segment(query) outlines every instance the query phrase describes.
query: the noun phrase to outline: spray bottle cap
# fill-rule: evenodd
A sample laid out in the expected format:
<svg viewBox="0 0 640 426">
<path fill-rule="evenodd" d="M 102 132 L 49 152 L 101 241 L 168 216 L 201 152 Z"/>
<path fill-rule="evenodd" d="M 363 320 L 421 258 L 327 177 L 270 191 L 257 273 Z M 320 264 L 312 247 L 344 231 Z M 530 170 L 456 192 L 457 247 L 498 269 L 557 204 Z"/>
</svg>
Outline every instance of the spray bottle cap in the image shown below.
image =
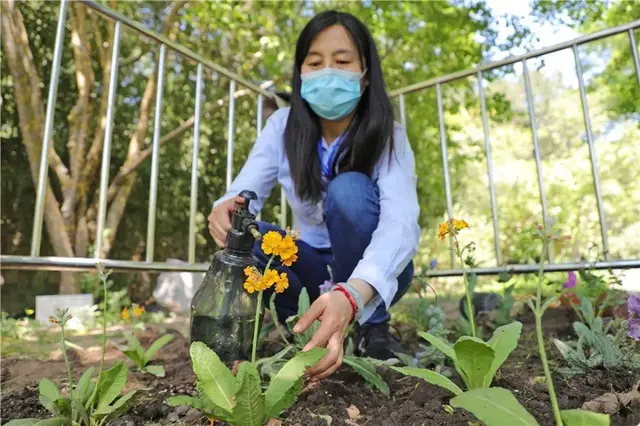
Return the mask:
<svg viewBox="0 0 640 426">
<path fill-rule="evenodd" d="M 244 190 L 238 195 L 243 198 L 243 203 L 239 205 L 231 220 L 231 227 L 227 234 L 226 242 L 225 246 L 227 250 L 250 253 L 256 240 L 260 239 L 260 235 L 255 217 L 249 210 L 249 203 L 253 200 L 257 200 L 257 196 L 254 191 Z"/>
</svg>

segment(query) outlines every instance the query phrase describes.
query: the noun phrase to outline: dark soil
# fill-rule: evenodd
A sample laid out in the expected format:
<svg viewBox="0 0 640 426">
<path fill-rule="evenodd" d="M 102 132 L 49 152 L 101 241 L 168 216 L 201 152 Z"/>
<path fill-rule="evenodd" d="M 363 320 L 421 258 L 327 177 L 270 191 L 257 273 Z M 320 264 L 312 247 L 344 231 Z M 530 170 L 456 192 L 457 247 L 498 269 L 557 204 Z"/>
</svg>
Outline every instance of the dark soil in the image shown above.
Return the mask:
<svg viewBox="0 0 640 426">
<path fill-rule="evenodd" d="M 308 386 L 292 409 L 283 417 L 282 424 L 293 426 L 326 426 L 330 417 L 332 425 L 388 426 L 455 425 L 468 426 L 475 418 L 463 410 L 452 411 L 447 405 L 452 396 L 449 392 L 416 379 L 402 376 L 383 367 L 379 371 L 391 388 L 391 399 L 367 386 L 357 374 L 343 370 L 313 387 Z M 128 387 L 143 389 L 133 407 L 122 417 L 110 423 L 115 426 L 186 424 L 207 426 L 210 422 L 195 410 L 185 407 L 171 408 L 164 403 L 170 395 L 187 394 L 195 395 L 194 377 L 188 354 L 188 341 L 177 333 L 176 337 L 160 354 L 156 362 L 165 366 L 166 374 L 165 379 L 131 372 Z M 543 374 L 538 354 L 532 315 L 520 318 L 524 325 L 519 347 L 511 355 L 493 384 L 511 390 L 518 399 L 536 418 L 542 426 L 554 425 L 553 417 L 547 389 L 540 379 Z M 1 404 L 3 424 L 12 419 L 28 417 L 45 417 L 48 413 L 39 405 L 36 377 L 27 374 L 28 382 L 19 380 L 23 366 L 36 370 L 38 378 L 44 376 L 64 382 L 64 365 L 57 361 L 40 362 L 37 366 L 33 360 L 11 359 L 2 362 L 3 390 Z M 554 374 L 554 382 L 561 409 L 578 408 L 585 402 L 610 391 L 626 392 L 640 379 L 640 375 L 624 371 L 612 372 L 603 370 L 596 374 L 569 379 Z M 571 335 L 571 312 L 557 309 L 548 311 L 544 319 L 547 343 L 553 337 L 566 338 Z M 634 407 L 632 411 L 622 412 L 611 417 L 612 426 L 637 426 L 640 422 L 640 408 Z M 74 356 L 73 370 L 79 376 L 90 362 L 85 356 Z M 145 346 L 159 335 L 158 330 L 144 332 L 140 339 Z M 546 348 L 553 367 L 559 362 L 555 348 L 552 344 Z"/>
</svg>

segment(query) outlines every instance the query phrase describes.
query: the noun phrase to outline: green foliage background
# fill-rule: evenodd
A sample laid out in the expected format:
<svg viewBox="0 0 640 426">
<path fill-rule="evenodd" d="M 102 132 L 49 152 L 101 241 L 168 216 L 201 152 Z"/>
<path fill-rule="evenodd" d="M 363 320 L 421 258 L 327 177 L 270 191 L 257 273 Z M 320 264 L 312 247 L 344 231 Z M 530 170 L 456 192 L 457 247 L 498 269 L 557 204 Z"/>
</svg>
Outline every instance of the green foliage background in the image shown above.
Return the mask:
<svg viewBox="0 0 640 426">
<path fill-rule="evenodd" d="M 369 26 L 379 47 L 388 87 L 392 89 L 474 66 L 489 59 L 490 51 L 529 46 L 533 34 L 515 17 L 508 17 L 513 32 L 504 44 L 498 41 L 494 16 L 485 1 L 473 0 L 442 2 L 257 2 L 190 2 L 180 13 L 177 42 L 255 82 L 273 81 L 279 90 L 288 90 L 295 40 L 304 25 L 317 11 L 335 7 L 355 14 Z M 638 159 L 640 155 L 640 89 L 635 78 L 629 42 L 623 35 L 580 47 L 605 203 L 612 258 L 639 257 L 640 200 Z M 581 259 L 591 243 L 600 244 L 597 213 L 577 84 L 546 72 L 544 63 L 531 61 L 532 77 L 545 183 L 550 211 L 575 239 L 555 251 L 556 262 Z M 521 73 L 518 67 L 506 67 L 486 74 L 485 81 L 500 228 L 500 248 L 503 262 L 520 263 L 535 262 L 538 250 L 522 233 L 541 217 L 531 134 Z M 443 85 L 446 131 L 455 215 L 464 217 L 473 227 L 465 238 L 476 240 L 478 261 L 488 265 L 495 264 L 483 131 L 475 77 Z M 436 257 L 445 268 L 449 258 L 447 247 L 434 239 L 437 223 L 444 219 L 446 209 L 435 93 L 434 88 L 406 95 L 407 131 L 416 155 L 424 237 L 417 261 L 420 267 Z M 20 135 L 11 77 L 2 60 L 2 124 L 0 128 L 2 164 L 2 254 L 29 254 L 35 193 Z M 197 261 L 207 261 L 216 248 L 207 231 L 206 220 L 212 202 L 224 191 L 228 106 L 217 102 L 228 95 L 229 81 L 215 72 L 206 72 L 205 100 L 200 131 Z M 192 131 L 161 148 L 156 231 L 155 260 L 187 259 Z M 156 45 L 127 29 L 122 40 L 117 103 L 110 175 L 112 179 L 124 161 L 146 79 L 153 72 L 158 50 Z M 640 19 L 640 7 L 638 2 L 539 2 L 533 5 L 536 19 L 567 24 L 586 32 Z M 128 260 L 137 255 L 144 257 L 151 162 L 147 160 L 141 167 L 109 257 Z M 162 116 L 163 136 L 193 114 L 196 64 L 172 53 L 168 57 Z M 49 77 L 59 2 L 33 0 L 19 3 L 45 94 Z M 53 140 L 64 162 L 68 159 L 66 120 L 77 98 L 70 36 L 67 30 Z M 32 304 L 34 292 L 15 294 L 25 283 L 39 292 L 56 290 L 57 274 L 4 271 L 3 310 Z M 234 171 L 239 171 L 256 137 L 256 96 L 252 94 L 236 99 Z M 117 11 L 159 32 L 170 2 L 109 2 Z M 135 299 L 149 296 L 149 278 L 121 274 L 120 286 L 132 284 Z M 276 222 L 279 216 L 279 191 L 274 191 L 263 213 L 263 219 Z M 41 255 L 54 254 L 44 233 Z M 102 91 L 100 69 L 95 65 L 97 91 Z M 153 119 L 145 143 L 151 144 Z"/>
</svg>

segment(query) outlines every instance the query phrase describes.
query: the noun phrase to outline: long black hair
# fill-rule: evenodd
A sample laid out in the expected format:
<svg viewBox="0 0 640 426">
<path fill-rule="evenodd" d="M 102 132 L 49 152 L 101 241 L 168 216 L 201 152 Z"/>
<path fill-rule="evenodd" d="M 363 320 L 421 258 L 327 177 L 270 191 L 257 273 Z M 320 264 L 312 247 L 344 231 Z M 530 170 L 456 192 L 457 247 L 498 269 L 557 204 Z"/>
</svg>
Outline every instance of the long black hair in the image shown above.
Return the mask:
<svg viewBox="0 0 640 426">
<path fill-rule="evenodd" d="M 340 25 L 344 27 L 352 40 L 361 59 L 363 71 L 366 70 L 363 80 L 367 82 L 353 118 L 339 149 L 331 167 L 335 169 L 336 164 L 338 173 L 349 171 L 357 171 L 371 176 L 375 166 L 387 147 L 391 153 L 393 149 L 393 131 L 394 127 L 393 106 L 386 92 L 379 56 L 373 39 L 367 27 L 353 15 L 335 11 L 325 11 L 311 19 L 301 33 L 297 41 L 292 81 L 291 109 L 285 131 L 285 147 L 296 192 L 299 198 L 303 200 L 316 202 L 321 200 L 324 189 L 317 145 L 321 137 L 320 119 L 311 109 L 301 96 L 301 68 L 309 52 L 312 41 L 320 32 L 334 25 Z"/>
</svg>

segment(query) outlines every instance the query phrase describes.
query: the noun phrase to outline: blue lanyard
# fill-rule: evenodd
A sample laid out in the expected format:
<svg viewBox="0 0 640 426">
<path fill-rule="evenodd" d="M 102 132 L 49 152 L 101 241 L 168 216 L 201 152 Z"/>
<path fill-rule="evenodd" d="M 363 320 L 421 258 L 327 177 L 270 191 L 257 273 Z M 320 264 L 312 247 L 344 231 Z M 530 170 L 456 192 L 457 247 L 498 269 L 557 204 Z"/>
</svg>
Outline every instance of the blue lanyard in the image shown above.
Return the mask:
<svg viewBox="0 0 640 426">
<path fill-rule="evenodd" d="M 318 149 L 319 155 L 322 171 L 323 177 L 328 180 L 332 179 L 334 174 L 332 168 L 336 153 L 340 144 L 342 140 L 342 136 L 339 136 L 329 147 L 329 153 L 328 158 L 326 163 L 322 160 L 324 151 L 324 149 L 321 138 L 318 142 Z"/>
</svg>

